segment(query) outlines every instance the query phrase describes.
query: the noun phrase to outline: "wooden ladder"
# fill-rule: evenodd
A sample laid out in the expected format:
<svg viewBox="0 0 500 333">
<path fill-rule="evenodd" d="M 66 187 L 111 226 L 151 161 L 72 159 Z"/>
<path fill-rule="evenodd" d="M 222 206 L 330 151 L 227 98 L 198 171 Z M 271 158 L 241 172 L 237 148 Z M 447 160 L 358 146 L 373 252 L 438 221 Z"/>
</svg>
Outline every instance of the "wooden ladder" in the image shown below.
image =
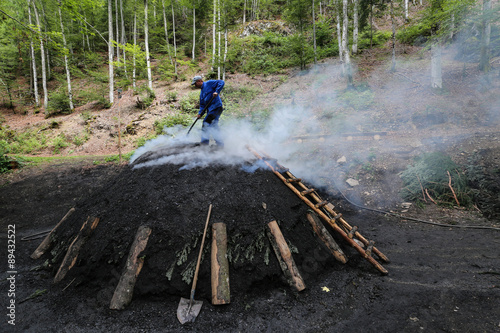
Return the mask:
<svg viewBox="0 0 500 333">
<path fill-rule="evenodd" d="M 388 271 L 378 262 L 373 258 L 372 254 L 376 254 L 378 258 L 385 262 L 389 262 L 388 258 L 374 246 L 374 241 L 370 241 L 361 235 L 356 226 L 353 227 L 346 222 L 341 213 L 336 212 L 334 205 L 325 200 L 324 201 L 313 188 L 309 188 L 302 183 L 301 179 L 294 176 L 289 170 L 278 163 L 277 160 L 263 153 L 262 155 L 247 145 L 247 149 L 255 155 L 259 159 L 265 163 L 284 183 L 288 187 L 316 213 L 320 217 L 333 228 L 333 230 L 343 238 L 351 246 L 355 249 L 367 260 L 383 274 L 388 274 Z M 360 246 L 357 241 L 364 245 Z"/>
</svg>

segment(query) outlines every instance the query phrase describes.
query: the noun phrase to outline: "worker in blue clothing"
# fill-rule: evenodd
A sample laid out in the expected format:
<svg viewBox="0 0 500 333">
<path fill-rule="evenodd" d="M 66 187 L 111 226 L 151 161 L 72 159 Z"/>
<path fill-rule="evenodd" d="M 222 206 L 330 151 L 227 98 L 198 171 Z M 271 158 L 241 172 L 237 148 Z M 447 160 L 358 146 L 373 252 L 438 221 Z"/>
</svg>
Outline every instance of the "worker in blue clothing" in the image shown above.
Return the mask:
<svg viewBox="0 0 500 333">
<path fill-rule="evenodd" d="M 206 116 L 203 121 L 201 137 L 201 145 L 208 145 L 210 140 L 210 136 L 212 136 L 219 147 L 225 146 L 221 137 L 218 122 L 223 110 L 222 102 L 219 95 L 224 86 L 225 82 L 222 80 L 209 80 L 204 82 L 201 76 L 195 76 L 192 81 L 191 85 L 194 85 L 196 88 L 201 89 L 200 98 L 200 110 L 197 116 L 198 119 L 202 117 L 202 112 L 205 107 L 213 97 L 213 100 L 207 108 Z"/>
</svg>

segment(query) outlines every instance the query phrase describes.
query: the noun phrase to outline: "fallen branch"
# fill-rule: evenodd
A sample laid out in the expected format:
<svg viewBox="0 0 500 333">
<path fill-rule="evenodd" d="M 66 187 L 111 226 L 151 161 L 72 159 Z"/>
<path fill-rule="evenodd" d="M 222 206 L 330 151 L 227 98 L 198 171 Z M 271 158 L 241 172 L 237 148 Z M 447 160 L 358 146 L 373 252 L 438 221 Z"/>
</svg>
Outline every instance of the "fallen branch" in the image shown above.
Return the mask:
<svg viewBox="0 0 500 333">
<path fill-rule="evenodd" d="M 454 190 L 452 186 L 452 181 L 451 176 L 449 171 L 447 169 L 447 173 L 449 177 L 449 181 L 448 185 L 451 191 L 458 206 L 460 206 L 460 204 L 458 200 Z"/>
<path fill-rule="evenodd" d="M 432 198 L 428 192 L 427 188 L 426 190 L 425 188 L 425 192 L 430 200 L 435 204 L 437 205 L 437 202 Z"/>
</svg>

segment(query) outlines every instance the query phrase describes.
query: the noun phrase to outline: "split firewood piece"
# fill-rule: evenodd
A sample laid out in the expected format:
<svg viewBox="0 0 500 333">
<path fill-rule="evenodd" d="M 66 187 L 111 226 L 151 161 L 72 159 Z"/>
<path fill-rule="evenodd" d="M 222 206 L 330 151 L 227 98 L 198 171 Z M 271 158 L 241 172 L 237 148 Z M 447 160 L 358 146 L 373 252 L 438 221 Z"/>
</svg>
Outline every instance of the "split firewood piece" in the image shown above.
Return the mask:
<svg viewBox="0 0 500 333">
<path fill-rule="evenodd" d="M 71 208 L 66 214 L 49 233 L 38 247 L 33 253 L 31 256 L 32 259 L 37 259 L 41 257 L 52 245 L 53 241 L 53 234 L 62 223 L 68 219 L 71 214 L 75 211 L 75 208 Z"/>
<path fill-rule="evenodd" d="M 137 231 L 135 238 L 128 255 L 127 261 L 111 301 L 110 305 L 110 309 L 117 310 L 122 310 L 131 302 L 136 281 L 144 263 L 144 258 L 139 256 L 145 249 L 149 239 L 152 229 L 146 226 L 140 226 Z"/>
<path fill-rule="evenodd" d="M 227 237 L 226 224 L 222 223 L 214 223 L 212 226 L 212 235 L 211 260 L 211 276 L 212 298 L 212 305 L 230 304 L 229 265 L 227 255 Z"/>
<path fill-rule="evenodd" d="M 304 290 L 306 286 L 300 273 L 295 263 L 290 250 L 276 221 L 273 221 L 268 224 L 269 230 L 267 230 L 267 234 L 283 272 L 290 285 L 300 291 Z"/>
<path fill-rule="evenodd" d="M 308 213 L 307 218 L 316 234 L 329 250 L 335 258 L 338 261 L 345 264 L 347 261 L 347 257 L 333 238 L 328 232 L 321 222 L 316 214 L 312 213 Z"/>
<path fill-rule="evenodd" d="M 70 245 L 62 262 L 55 277 L 53 282 L 56 283 L 60 282 L 64 278 L 67 273 L 75 264 L 78 257 L 79 252 L 81 248 L 86 242 L 90 236 L 92 232 L 97 226 L 99 222 L 99 218 L 89 216 L 87 220 L 83 224 L 77 236 Z"/>
</svg>

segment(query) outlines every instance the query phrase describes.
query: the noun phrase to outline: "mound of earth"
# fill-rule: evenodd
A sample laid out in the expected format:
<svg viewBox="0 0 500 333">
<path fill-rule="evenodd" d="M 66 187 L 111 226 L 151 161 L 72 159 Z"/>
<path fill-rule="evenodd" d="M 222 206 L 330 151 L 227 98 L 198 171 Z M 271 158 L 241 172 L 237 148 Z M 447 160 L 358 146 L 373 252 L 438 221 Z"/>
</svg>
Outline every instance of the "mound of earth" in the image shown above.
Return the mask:
<svg viewBox="0 0 500 333">
<path fill-rule="evenodd" d="M 89 216 L 98 217 L 101 221 L 81 250 L 76 264 L 69 272 L 62 287 L 74 279 L 74 286 L 84 286 L 95 293 L 105 293 L 101 299 L 104 303 L 109 301 L 126 263 L 128 253 L 139 226 L 149 226 L 152 230 L 147 247 L 141 255 L 145 260 L 134 291 L 135 295 L 165 294 L 187 296 L 190 289 L 209 205 L 213 205 L 210 222 L 224 222 L 227 226 L 231 291 L 233 295 L 244 295 L 250 288 L 261 285 L 287 288 L 281 269 L 265 232 L 269 222 L 277 220 L 293 254 L 297 266 L 312 265 L 317 268 L 336 265 L 333 257 L 325 260 L 329 255 L 326 249 L 318 247 L 318 241 L 306 217 L 309 208 L 268 169 L 253 168 L 255 161 L 249 160 L 240 165 L 214 164 L 203 167 L 185 168 L 186 164 L 162 163 L 162 160 L 181 156 L 190 156 L 191 161 L 201 154 L 225 155 L 224 152 L 207 147 L 193 145 L 185 147 L 170 147 L 144 154 L 102 186 L 101 190 L 85 197 L 75 205 L 75 211 L 55 232 L 56 245 L 53 250 L 45 255 L 46 265 L 55 273 L 59 267 L 69 245 Z M 197 296 L 210 299 L 210 231 L 203 252 L 203 260 L 200 268 Z"/>
</svg>

